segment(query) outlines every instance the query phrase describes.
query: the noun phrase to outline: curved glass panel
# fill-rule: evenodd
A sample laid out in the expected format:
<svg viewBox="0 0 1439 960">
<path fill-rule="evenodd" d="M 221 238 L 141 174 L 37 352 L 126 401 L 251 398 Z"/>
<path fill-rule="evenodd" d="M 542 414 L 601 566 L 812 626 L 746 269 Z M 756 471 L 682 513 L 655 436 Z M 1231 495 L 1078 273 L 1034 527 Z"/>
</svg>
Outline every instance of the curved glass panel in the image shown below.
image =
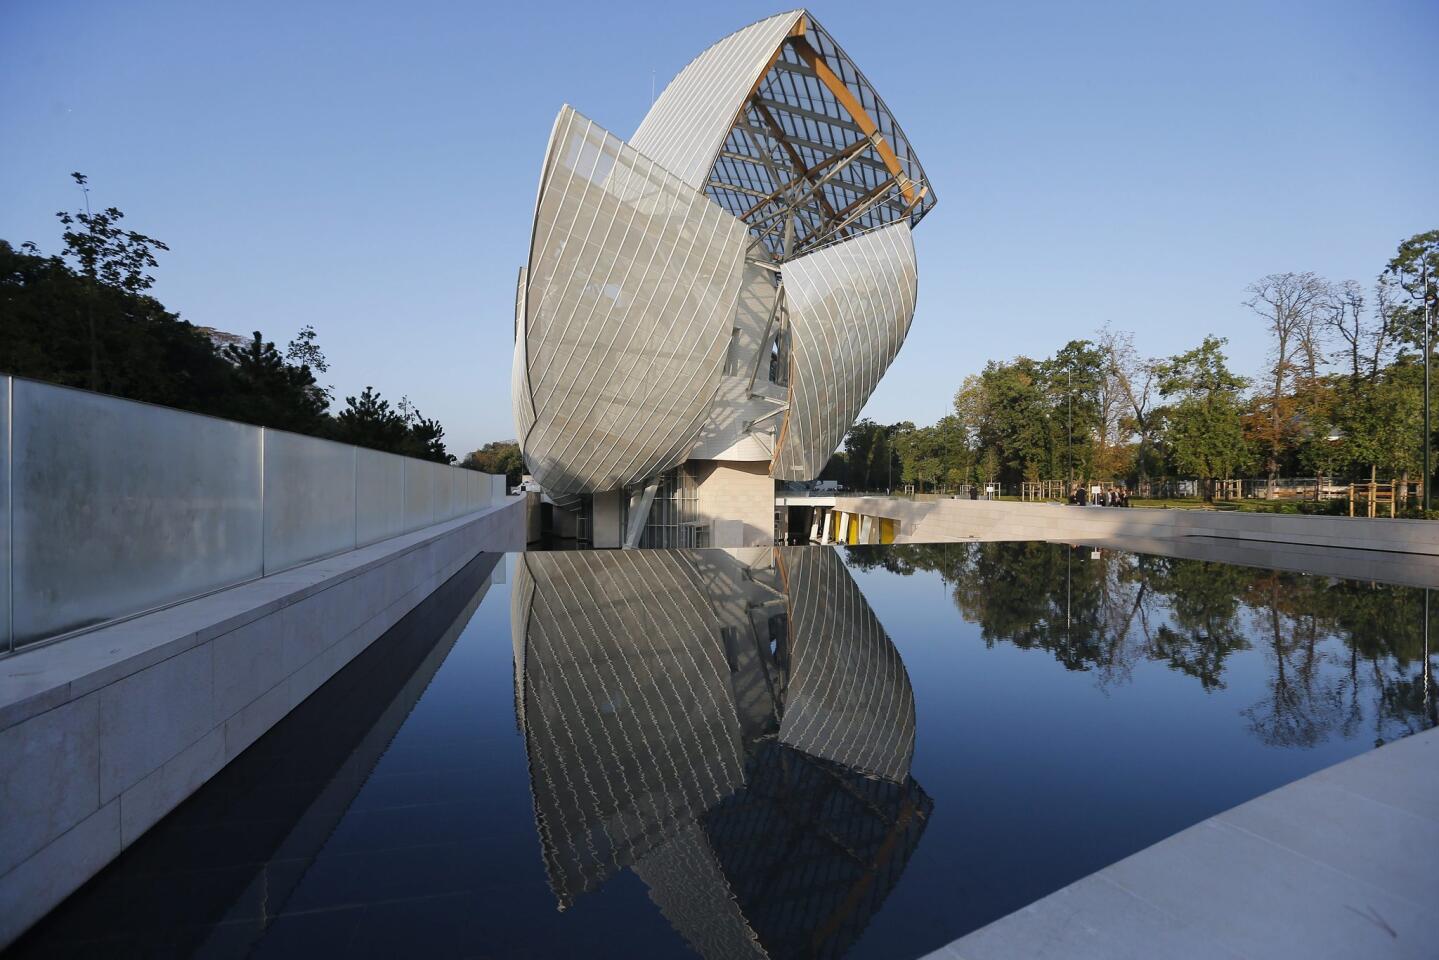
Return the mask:
<svg viewBox="0 0 1439 960">
<path fill-rule="evenodd" d="M 811 480 L 819 475 L 899 350 L 908 331 L 915 307 L 917 271 L 912 238 L 907 223 L 901 222 L 825 248 L 782 265 L 791 336 L 790 403 L 773 466 L 773 476 L 783 480 Z"/>
<path fill-rule="evenodd" d="M 721 375 L 742 276 L 746 228 L 714 203 L 567 106 L 556 124 L 541 188 L 525 292 L 526 367 L 536 417 L 524 440 L 527 464 L 551 496 L 620 489 L 677 465 L 694 444 Z"/>
</svg>

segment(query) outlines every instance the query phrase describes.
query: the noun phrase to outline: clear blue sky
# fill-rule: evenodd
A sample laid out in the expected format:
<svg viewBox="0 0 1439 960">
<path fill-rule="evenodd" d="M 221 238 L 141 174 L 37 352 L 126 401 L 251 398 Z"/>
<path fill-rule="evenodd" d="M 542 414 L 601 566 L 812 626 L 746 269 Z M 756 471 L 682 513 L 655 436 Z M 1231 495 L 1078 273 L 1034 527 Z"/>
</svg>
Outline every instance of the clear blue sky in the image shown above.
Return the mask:
<svg viewBox="0 0 1439 960">
<path fill-rule="evenodd" d="M 89 173 L 94 201 L 124 208 L 132 226 L 171 244 L 158 272 L 157 296 L 192 322 L 286 341 L 306 322 L 317 327 L 340 396 L 370 384 L 441 419 L 457 452 L 512 434 L 508 395 L 514 277 L 524 259 L 541 155 L 556 111 L 566 101 L 624 138 L 632 133 L 657 88 L 710 42 L 783 6 L 757 3 L 373 3 L 9 2 L 0 7 L 0 237 L 59 248 L 55 211 L 80 202 L 67 173 Z M 1245 283 L 1272 271 L 1303 270 L 1370 283 L 1402 237 L 1439 226 L 1439 129 L 1432 120 L 1439 83 L 1439 5 L 1431 0 L 1264 3 L 916 3 L 888 5 L 821 1 L 810 9 L 861 66 L 902 122 L 941 201 L 919 230 L 920 304 L 909 340 L 865 412 L 879 420 L 929 422 L 947 412 L 954 388 L 988 359 L 1044 354 L 1106 322 L 1134 331 L 1140 351 L 1158 356 L 1189 348 L 1207 332 L 1229 337 L 1236 367 L 1252 372 L 1265 347 L 1242 302 Z"/>
</svg>

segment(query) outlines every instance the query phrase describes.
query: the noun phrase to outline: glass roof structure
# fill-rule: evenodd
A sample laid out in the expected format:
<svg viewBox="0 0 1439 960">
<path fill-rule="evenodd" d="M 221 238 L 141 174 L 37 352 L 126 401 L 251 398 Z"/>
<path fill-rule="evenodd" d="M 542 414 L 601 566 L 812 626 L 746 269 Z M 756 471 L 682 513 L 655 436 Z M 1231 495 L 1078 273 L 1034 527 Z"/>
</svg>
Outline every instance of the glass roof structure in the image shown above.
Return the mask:
<svg viewBox="0 0 1439 960">
<path fill-rule="evenodd" d="M 807 11 L 795 10 L 759 21 L 715 43 L 687 66 L 663 92 L 630 142 L 634 147 L 708 194 L 718 205 L 748 225 L 756 241 L 778 263 L 821 245 L 904 219 L 912 227 L 932 209 L 937 199 L 906 136 L 873 86 L 823 27 Z"/>
<path fill-rule="evenodd" d="M 775 55 L 772 65 L 746 100 L 708 176 L 704 189 L 718 204 L 749 225 L 753 233 L 776 260 L 785 260 L 822 244 L 905 219 L 914 227 L 936 203 L 936 197 L 910 144 L 887 106 L 841 47 L 809 14 L 803 12 Z M 792 245 L 786 250 L 784 228 L 791 205 L 796 213 Z"/>
</svg>

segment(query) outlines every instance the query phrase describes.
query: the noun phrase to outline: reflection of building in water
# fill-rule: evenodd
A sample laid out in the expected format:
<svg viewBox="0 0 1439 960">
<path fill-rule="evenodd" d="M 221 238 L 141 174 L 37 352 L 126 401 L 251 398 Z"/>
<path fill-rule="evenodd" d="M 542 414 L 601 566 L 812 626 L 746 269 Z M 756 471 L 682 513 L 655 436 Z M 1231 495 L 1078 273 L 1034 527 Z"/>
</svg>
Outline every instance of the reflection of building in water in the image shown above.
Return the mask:
<svg viewBox="0 0 1439 960">
<path fill-rule="evenodd" d="M 914 742 L 914 700 L 901 658 L 838 557 L 830 550 L 756 548 L 743 551 L 530 553 L 518 565 L 513 601 L 517 715 L 526 740 L 538 831 L 550 881 L 562 909 L 623 867 L 632 867 L 672 925 L 705 957 L 839 955 L 858 937 L 897 881 L 921 836 L 933 803 L 909 774 Z"/>
</svg>

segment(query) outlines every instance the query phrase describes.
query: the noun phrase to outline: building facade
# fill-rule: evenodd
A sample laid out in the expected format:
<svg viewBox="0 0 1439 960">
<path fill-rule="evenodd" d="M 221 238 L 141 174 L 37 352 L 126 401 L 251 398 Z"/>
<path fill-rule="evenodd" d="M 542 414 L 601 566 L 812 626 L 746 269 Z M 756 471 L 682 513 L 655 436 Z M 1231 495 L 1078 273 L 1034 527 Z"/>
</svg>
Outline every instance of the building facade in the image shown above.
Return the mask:
<svg viewBox="0 0 1439 960">
<path fill-rule="evenodd" d="M 772 542 L 775 482 L 817 478 L 899 349 L 914 315 L 917 273 L 911 230 L 932 209 L 936 198 L 906 137 L 868 80 L 813 17 L 801 9 L 761 20 L 708 47 L 667 86 L 627 143 L 565 105 L 556 120 L 542 168 L 529 255 L 518 277 L 512 386 L 517 433 L 527 466 L 553 503 L 562 528 L 594 546 L 747 546 Z"/>
</svg>

